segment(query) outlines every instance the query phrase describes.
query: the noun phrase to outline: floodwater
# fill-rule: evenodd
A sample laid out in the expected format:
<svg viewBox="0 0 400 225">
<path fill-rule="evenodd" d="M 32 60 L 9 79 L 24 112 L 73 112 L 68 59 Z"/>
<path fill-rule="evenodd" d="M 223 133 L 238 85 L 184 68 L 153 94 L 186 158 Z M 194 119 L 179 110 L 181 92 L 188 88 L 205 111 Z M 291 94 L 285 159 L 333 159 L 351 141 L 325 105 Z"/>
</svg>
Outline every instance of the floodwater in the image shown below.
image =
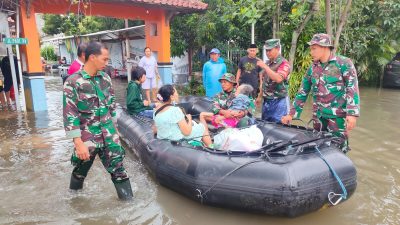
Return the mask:
<svg viewBox="0 0 400 225">
<path fill-rule="evenodd" d="M 400 108 L 400 90 L 393 90 L 366 88 L 361 88 L 361 100 L 362 114 L 357 123 L 357 127 L 350 135 L 350 142 L 352 150 L 348 155 L 356 165 L 358 173 L 358 186 L 354 195 L 347 201 L 337 206 L 292 219 L 274 217 L 205 206 L 184 197 L 157 184 L 137 158 L 128 151 L 124 163 L 130 175 L 135 198 L 133 202 L 123 202 L 119 201 L 109 176 L 100 162 L 96 160 L 86 180 L 82 191 L 73 192 L 68 189 L 71 170 L 70 157 L 72 150 L 72 141 L 65 138 L 62 119 L 62 105 L 61 78 L 46 76 L 46 83 L 48 111 L 43 113 L 18 113 L 14 111 L 0 111 L 0 224 L 163 224 L 197 225 L 206 224 L 255 225 L 284 224 L 400 224 L 400 128 L 399 116 Z M 124 101 L 126 81 L 115 80 L 114 83 L 119 103 Z M 305 119 L 309 113 L 309 108 L 304 114 Z"/>
</svg>

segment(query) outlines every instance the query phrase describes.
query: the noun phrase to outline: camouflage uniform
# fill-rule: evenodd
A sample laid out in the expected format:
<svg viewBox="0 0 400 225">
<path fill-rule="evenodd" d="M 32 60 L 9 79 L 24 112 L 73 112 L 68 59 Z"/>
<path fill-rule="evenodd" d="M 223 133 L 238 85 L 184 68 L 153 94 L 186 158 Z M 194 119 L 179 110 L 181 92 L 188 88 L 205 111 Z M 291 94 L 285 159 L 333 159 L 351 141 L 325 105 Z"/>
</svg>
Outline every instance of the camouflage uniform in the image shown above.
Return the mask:
<svg viewBox="0 0 400 225">
<path fill-rule="evenodd" d="M 302 81 L 301 87 L 296 96 L 292 107 L 289 114 L 295 118 L 299 118 L 308 95 L 311 91 L 313 98 L 313 111 L 314 129 L 319 130 L 326 130 L 330 132 L 334 135 L 342 138 L 341 148 L 345 152 L 349 151 L 348 144 L 348 135 L 346 131 L 346 116 L 354 116 L 359 117 L 360 109 L 359 103 L 360 99 L 359 95 L 357 73 L 353 63 L 350 59 L 342 56 L 331 55 L 327 63 L 314 62 L 307 72 Z M 309 45 L 317 44 L 323 46 L 332 47 L 330 36 L 324 34 L 315 34 Z"/>
<path fill-rule="evenodd" d="M 99 71 L 97 75 L 92 77 L 83 70 L 69 77 L 64 84 L 64 92 L 63 101 L 64 109 L 63 113 L 65 130 L 68 138 L 80 137 L 89 150 L 90 160 L 84 161 L 77 158 L 74 153 L 72 157 L 72 162 L 75 167 L 72 174 L 79 179 L 84 179 L 93 163 L 96 155 L 98 154 L 104 166 L 111 176 L 114 183 L 124 182 L 128 177 L 122 162 L 125 155 L 125 151 L 122 147 L 115 127 L 116 119 L 114 91 L 111 85 L 111 79 L 106 73 Z"/>
<path fill-rule="evenodd" d="M 264 71 L 263 94 L 264 102 L 262 110 L 262 119 L 273 122 L 280 122 L 283 116 L 287 115 L 289 106 L 288 91 L 289 82 L 290 65 L 288 61 L 279 54 L 278 57 L 273 61 L 268 60 L 266 63 L 271 70 L 278 73 L 282 77 L 283 81 L 280 83 L 273 81 Z M 280 46 L 280 39 L 270 39 L 265 42 L 265 49 L 270 50 Z"/>
<path fill-rule="evenodd" d="M 212 111 L 214 114 L 218 114 L 220 110 L 227 110 L 232 105 L 232 101 L 235 97 L 236 88 L 232 88 L 234 89 L 230 92 L 227 92 L 223 91 L 214 96 L 213 100 Z"/>
<path fill-rule="evenodd" d="M 237 96 L 235 96 L 236 88 L 232 88 L 234 89 L 230 92 L 227 92 L 223 91 L 217 94 L 213 99 L 212 111 L 214 114 L 218 114 L 220 110 L 228 110 L 232 104 L 232 100 Z M 224 80 L 226 80 L 234 84 L 236 84 L 235 77 L 233 74 L 229 73 L 225 73 L 219 80 L 219 81 Z M 250 99 L 250 105 L 248 111 L 251 115 L 254 115 L 255 111 L 255 105 L 254 100 L 251 96 Z"/>
</svg>

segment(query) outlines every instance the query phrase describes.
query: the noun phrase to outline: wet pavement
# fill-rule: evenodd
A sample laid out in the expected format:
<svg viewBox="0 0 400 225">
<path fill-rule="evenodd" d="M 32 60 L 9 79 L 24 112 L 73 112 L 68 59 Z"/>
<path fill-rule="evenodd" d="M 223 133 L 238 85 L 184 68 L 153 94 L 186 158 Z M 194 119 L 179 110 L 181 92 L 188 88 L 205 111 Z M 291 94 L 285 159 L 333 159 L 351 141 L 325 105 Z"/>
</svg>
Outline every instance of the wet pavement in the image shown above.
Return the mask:
<svg viewBox="0 0 400 225">
<path fill-rule="evenodd" d="M 355 194 L 346 202 L 338 206 L 293 219 L 279 218 L 205 206 L 177 194 L 157 184 L 133 154 L 128 151 L 124 163 L 130 175 L 135 198 L 133 202 L 123 202 L 119 201 L 109 176 L 97 158 L 86 180 L 82 191 L 73 192 L 68 189 L 72 167 L 70 160 L 73 146 L 71 140 L 66 139 L 63 129 L 61 79 L 57 77 L 46 76 L 46 83 L 48 111 L 43 113 L 18 113 L 14 111 L 0 111 L 0 224 L 180 224 L 184 225 L 189 224 L 308 224 L 400 224 L 400 165 L 398 158 L 400 151 L 400 123 L 398 119 L 400 90 L 392 90 L 368 88 L 361 88 L 362 112 L 356 128 L 350 135 L 350 143 L 353 150 L 348 154 L 358 169 L 358 187 Z M 114 80 L 118 101 L 123 103 L 127 81 Z M 303 118 L 307 118 L 310 108 L 304 113 Z"/>
</svg>

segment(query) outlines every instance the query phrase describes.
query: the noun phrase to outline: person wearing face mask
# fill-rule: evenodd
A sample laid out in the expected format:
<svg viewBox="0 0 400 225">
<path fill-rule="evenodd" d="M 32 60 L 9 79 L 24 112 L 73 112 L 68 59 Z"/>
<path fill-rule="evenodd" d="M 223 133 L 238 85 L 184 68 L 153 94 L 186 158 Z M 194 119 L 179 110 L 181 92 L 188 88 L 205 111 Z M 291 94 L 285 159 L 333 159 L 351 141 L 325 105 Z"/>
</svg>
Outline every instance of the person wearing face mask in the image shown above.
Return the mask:
<svg viewBox="0 0 400 225">
<path fill-rule="evenodd" d="M 203 141 L 206 146 L 211 146 L 212 144 L 211 138 L 208 130 L 207 125 L 202 123 L 198 124 L 192 121 L 192 117 L 189 113 L 185 115 L 183 111 L 179 107 L 174 105 L 179 101 L 179 96 L 177 90 L 173 86 L 168 84 L 161 87 L 158 92 L 157 98 L 161 103 L 156 109 L 154 114 L 155 130 L 158 139 L 165 139 L 174 141 L 178 141 L 184 139 L 188 140 L 192 140 Z"/>
</svg>

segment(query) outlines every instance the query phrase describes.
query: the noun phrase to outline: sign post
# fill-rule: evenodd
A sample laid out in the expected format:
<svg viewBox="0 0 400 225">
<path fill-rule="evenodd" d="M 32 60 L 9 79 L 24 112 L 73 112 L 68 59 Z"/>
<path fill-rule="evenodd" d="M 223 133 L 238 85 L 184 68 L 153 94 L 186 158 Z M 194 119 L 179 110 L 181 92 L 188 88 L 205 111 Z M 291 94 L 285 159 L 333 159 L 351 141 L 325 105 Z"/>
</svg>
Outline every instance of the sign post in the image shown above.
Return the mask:
<svg viewBox="0 0 400 225">
<path fill-rule="evenodd" d="M 22 70 L 20 52 L 19 45 L 16 45 L 16 50 L 18 65 L 19 75 L 21 88 L 22 102 L 22 108 L 25 112 L 26 110 L 26 104 L 25 93 L 25 89 L 22 74 Z M 19 7 L 17 7 L 16 12 L 16 38 L 20 38 L 20 20 Z M 26 42 L 27 44 L 28 40 L 26 37 Z"/>
<path fill-rule="evenodd" d="M 14 60 L 14 55 L 12 51 L 12 45 L 25 45 L 28 43 L 28 39 L 24 38 L 5 38 L 4 41 L 7 46 L 9 59 L 10 63 L 11 70 L 13 82 L 14 91 L 15 95 L 15 99 L 16 105 L 18 110 L 21 110 L 21 107 L 19 99 L 19 92 L 17 80 L 17 76 L 15 68 L 16 63 Z M 10 27 L 6 26 L 6 34 L 10 35 L 9 28 Z M 19 82 L 23 82 L 22 80 Z"/>
<path fill-rule="evenodd" d="M 5 38 L 4 40 L 6 45 L 27 45 L 28 43 L 28 39 L 26 38 Z"/>
</svg>

